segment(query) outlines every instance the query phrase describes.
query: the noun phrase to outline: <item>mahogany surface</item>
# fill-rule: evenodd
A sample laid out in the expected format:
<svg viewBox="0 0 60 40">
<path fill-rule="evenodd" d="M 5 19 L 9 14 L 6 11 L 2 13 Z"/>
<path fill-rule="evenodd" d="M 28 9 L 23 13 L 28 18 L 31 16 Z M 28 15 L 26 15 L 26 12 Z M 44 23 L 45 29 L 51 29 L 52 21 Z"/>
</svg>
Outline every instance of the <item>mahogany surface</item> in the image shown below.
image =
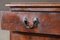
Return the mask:
<svg viewBox="0 0 60 40">
<path fill-rule="evenodd" d="M 55 34 L 59 34 L 60 36 L 60 30 L 59 32 L 60 28 L 60 13 L 54 12 L 22 12 L 14 13 L 16 12 L 12 12 L 10 13 L 4 14 L 2 18 L 2 22 L 1 26 L 2 24 L 2 29 L 7 29 L 12 31 L 16 31 L 27 32 L 38 33 L 42 33 Z M 23 19 L 25 16 L 28 17 L 28 18 L 30 22 L 31 23 L 29 23 L 31 27 L 33 24 L 33 19 L 34 17 L 38 17 L 39 21 L 40 22 L 38 27 L 34 27 L 33 29 L 26 29 L 23 23 Z"/>
<path fill-rule="evenodd" d="M 11 40 L 60 40 L 60 3 L 45 3 L 45 4 L 44 3 L 32 3 L 31 5 L 30 3 L 27 4 L 27 3 L 25 4 L 24 3 L 21 3 L 21 4 L 16 4 L 16 5 L 14 4 L 14 5 L 13 4 L 6 4 L 6 6 L 9 6 L 11 8 L 12 11 L 7 13 L 7 12 L 2 16 L 2 22 L 1 22 L 2 29 L 9 30 L 11 31 Z M 23 20 L 24 17 L 28 17 L 28 20 L 29 20 L 29 25 L 30 25 L 30 27 L 33 25 L 33 19 L 34 17 L 37 17 L 39 21 L 39 26 L 36 27 L 34 26 L 34 28 L 30 29 L 25 28 Z M 13 31 L 17 33 L 13 33 Z M 41 4 L 41 5 L 40 4 Z M 42 4 L 43 4 L 43 5 Z M 13 12 L 12 12 L 13 11 Z"/>
</svg>

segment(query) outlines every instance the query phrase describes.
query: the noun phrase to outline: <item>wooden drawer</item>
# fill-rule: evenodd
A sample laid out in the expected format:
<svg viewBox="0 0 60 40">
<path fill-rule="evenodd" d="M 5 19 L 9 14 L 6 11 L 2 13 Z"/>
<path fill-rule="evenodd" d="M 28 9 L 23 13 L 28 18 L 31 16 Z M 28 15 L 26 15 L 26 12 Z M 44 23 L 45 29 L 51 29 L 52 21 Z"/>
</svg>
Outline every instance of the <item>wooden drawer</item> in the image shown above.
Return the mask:
<svg viewBox="0 0 60 40">
<path fill-rule="evenodd" d="M 26 32 L 39 33 L 47 33 L 56 34 L 60 34 L 60 30 L 59 32 L 60 28 L 60 14 L 57 12 L 21 12 L 15 13 L 11 12 L 11 13 L 4 14 L 2 18 L 2 29 L 7 29 L 13 31 L 17 31 Z M 33 26 L 34 18 L 36 18 L 37 17 L 39 22 L 38 25 L 39 26 Z M 25 17 L 27 18 L 29 22 L 29 26 L 27 26 L 31 28 L 27 28 L 27 27 L 23 21 Z"/>
<path fill-rule="evenodd" d="M 13 4 L 15 3 L 11 4 L 7 4 L 4 6 L 9 6 L 11 8 L 11 12 L 9 12 L 9 11 L 3 14 L 1 24 L 1 28 L 6 30 L 10 30 L 11 36 L 10 35 L 10 40 L 60 40 L 60 4 L 58 3 L 21 3 Z"/>
<path fill-rule="evenodd" d="M 24 2 L 21 6 L 21 4 L 15 4 L 17 5 L 11 4 L 9 4 L 5 5 L 10 7 L 12 11 L 13 11 L 15 12 L 10 12 L 3 15 L 2 18 L 2 22 L 1 23 L 2 29 L 11 30 L 9 31 L 23 32 L 34 33 L 38 33 L 51 34 L 60 35 L 60 4 L 55 4 L 53 3 L 49 4 L 51 3 L 46 4 L 40 3 L 41 4 L 37 3 L 39 4 L 34 3 L 36 4 L 33 3 L 32 5 L 30 4 L 24 4 Z"/>
</svg>

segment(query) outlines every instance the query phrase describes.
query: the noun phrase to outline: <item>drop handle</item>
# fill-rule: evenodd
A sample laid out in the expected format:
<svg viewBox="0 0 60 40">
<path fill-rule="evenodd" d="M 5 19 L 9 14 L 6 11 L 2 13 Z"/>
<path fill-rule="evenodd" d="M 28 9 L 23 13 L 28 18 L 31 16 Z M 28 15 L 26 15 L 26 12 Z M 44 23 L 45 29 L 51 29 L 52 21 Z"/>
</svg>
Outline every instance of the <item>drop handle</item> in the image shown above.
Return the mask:
<svg viewBox="0 0 60 40">
<path fill-rule="evenodd" d="M 32 24 L 33 23 L 32 27 L 30 24 L 29 26 L 29 22 L 27 17 L 26 16 L 23 20 L 23 21 L 25 28 L 31 29 L 37 27 L 38 27 L 39 22 L 38 18 L 35 17 L 33 20 Z"/>
<path fill-rule="evenodd" d="M 39 20 L 36 16 L 33 20 L 33 25 L 34 27 L 38 27 L 39 21 Z"/>
<path fill-rule="evenodd" d="M 26 25 L 24 26 L 28 26 L 28 20 L 26 16 L 23 20 L 23 23 Z"/>
<path fill-rule="evenodd" d="M 23 20 L 23 21 L 25 28 L 30 29 L 32 27 L 29 26 L 29 22 L 27 17 L 26 16 Z"/>
</svg>

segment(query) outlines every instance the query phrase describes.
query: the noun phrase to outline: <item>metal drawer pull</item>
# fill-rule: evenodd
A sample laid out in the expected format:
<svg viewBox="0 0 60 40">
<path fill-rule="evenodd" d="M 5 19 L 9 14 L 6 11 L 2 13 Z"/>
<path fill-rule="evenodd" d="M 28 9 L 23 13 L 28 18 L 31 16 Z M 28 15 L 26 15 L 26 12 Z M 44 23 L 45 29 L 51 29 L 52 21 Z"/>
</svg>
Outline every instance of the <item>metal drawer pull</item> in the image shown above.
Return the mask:
<svg viewBox="0 0 60 40">
<path fill-rule="evenodd" d="M 23 20 L 23 22 L 25 26 L 25 28 L 26 28 L 30 29 L 38 26 L 39 22 L 38 18 L 36 16 L 33 20 L 33 25 L 31 27 L 29 24 L 28 18 L 26 16 Z"/>
<path fill-rule="evenodd" d="M 26 28 L 29 28 L 29 24 L 28 19 L 26 16 L 23 20 L 23 22 Z"/>
<path fill-rule="evenodd" d="M 37 27 L 39 23 L 39 21 L 37 17 L 36 16 L 33 20 L 33 26 Z"/>
</svg>

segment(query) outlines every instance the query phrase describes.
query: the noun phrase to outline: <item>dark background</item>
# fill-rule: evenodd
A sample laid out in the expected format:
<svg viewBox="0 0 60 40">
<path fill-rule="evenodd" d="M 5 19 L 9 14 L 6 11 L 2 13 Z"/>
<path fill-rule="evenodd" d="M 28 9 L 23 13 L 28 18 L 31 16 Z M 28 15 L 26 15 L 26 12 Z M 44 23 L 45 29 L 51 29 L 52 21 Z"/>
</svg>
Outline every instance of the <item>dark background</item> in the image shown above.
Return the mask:
<svg viewBox="0 0 60 40">
<path fill-rule="evenodd" d="M 60 2 L 60 0 L 0 0 L 0 11 L 5 11 L 9 10 L 9 8 L 4 6 L 6 3 L 15 2 Z"/>
</svg>

